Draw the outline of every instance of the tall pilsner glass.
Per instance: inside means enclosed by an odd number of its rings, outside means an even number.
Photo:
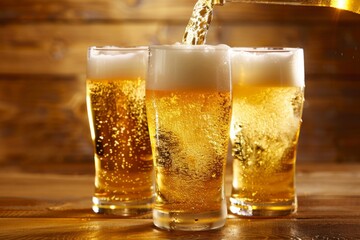
[[[295,172],[296,152],[300,128],[304,98],[304,62],[302,49],[284,48],[234,48],[232,56],[233,107],[231,134],[233,161],[233,178],[230,211],[235,214],[246,216],[256,216],[260,217],[288,215],[296,211],[297,205],[295,186]]]
[[[218,228],[224,225],[227,214],[224,190],[224,175],[231,117],[231,80],[229,47],[224,45],[214,46],[204,45],[196,46],[174,45],[154,46],[150,47],[149,71],[146,88],[146,102],[149,128],[153,153],[155,172],[155,200],[153,213],[154,223],[157,227],[172,230],[198,231]]]
[[[95,180],[95,192],[93,196],[93,212],[129,216],[143,214],[151,211],[153,198],[153,166],[145,107],[145,78],[147,70],[148,56],[148,47],[123,48],[117,47],[89,47],[88,55],[86,95],[91,134],[94,146],[94,153],[96,175]]]

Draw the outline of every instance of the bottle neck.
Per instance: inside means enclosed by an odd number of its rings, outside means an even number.
[[[355,13],[360,14],[360,0],[211,0],[214,5],[223,5],[227,2],[231,2],[256,3],[275,4],[288,5],[311,6],[317,6],[330,7],[351,11]]]

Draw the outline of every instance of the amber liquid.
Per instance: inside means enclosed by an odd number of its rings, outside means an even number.
[[[182,42],[183,44],[192,45],[200,45],[206,43],[206,39],[207,33],[211,23],[213,16],[213,5],[212,0],[198,0],[194,7],[192,15],[185,30]]]
[[[229,92],[193,91],[163,91],[147,90],[146,102],[149,119],[149,127],[155,160],[156,196],[154,207],[155,212],[171,213],[172,215],[181,214],[182,224],[186,223],[184,215],[189,214],[189,224],[201,225],[210,222],[215,222],[212,213],[216,216],[222,221],[226,215],[226,206],[223,186],[229,134],[229,126],[231,115],[231,96]],[[176,227],[176,215],[173,220]],[[161,216],[156,220],[161,222]],[[197,214],[201,215],[197,218]]]
[[[87,79],[87,100],[89,120],[95,153],[95,165],[96,169],[95,184],[94,205],[101,213],[101,208],[122,208],[117,205],[121,202],[145,202],[153,197],[153,167],[150,142],[145,109],[145,85],[144,80],[140,80],[105,79],[97,80]]]
[[[234,85],[233,90],[233,114],[231,128],[231,135],[233,159],[233,179],[230,210],[235,213],[249,216],[278,214],[282,212],[286,215],[296,210],[295,184],[294,182],[297,144],[301,122],[302,109],[304,98],[303,87],[276,87],[242,86]]]

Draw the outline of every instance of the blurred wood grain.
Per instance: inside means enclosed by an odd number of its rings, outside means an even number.
[[[133,21],[146,20],[183,21],[187,21],[196,2],[195,0],[168,1],[164,0],[73,0],[48,1],[46,0],[20,0],[16,1],[8,0],[2,0],[0,4],[2,14],[0,19],[7,22],[16,21],[40,21],[38,20],[53,21],[75,20],[82,21],[115,21],[128,20]],[[348,12],[340,12],[336,9],[305,7],[280,6],[274,5],[234,3],[228,2],[225,6],[216,8],[214,21],[239,21],[244,22],[253,21],[257,22],[262,21],[289,21],[293,22],[298,21],[305,22],[318,21],[318,20],[327,22],[332,19],[341,19],[341,21],[359,21],[355,14]]]
[[[39,0],[1,0],[0,8],[0,163],[53,162],[92,162],[92,151],[85,108],[85,73],[87,48],[92,45],[115,45],[124,46],[135,45],[168,44],[180,41],[194,4],[195,0],[170,1],[166,0],[62,0],[55,1]],[[322,7],[271,6],[256,4],[229,3],[222,7],[217,7],[208,38],[209,45],[223,43],[233,46],[280,46],[304,48],[306,71],[306,100],[298,156],[299,162],[360,162],[360,66],[360,16],[353,13]]]

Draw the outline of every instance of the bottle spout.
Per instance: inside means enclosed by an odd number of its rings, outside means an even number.
[[[232,2],[253,3],[272,4],[289,5],[310,6],[318,6],[331,7],[339,9],[351,11],[355,13],[360,14],[360,0],[211,0],[212,4],[217,5],[223,5],[227,2]]]

